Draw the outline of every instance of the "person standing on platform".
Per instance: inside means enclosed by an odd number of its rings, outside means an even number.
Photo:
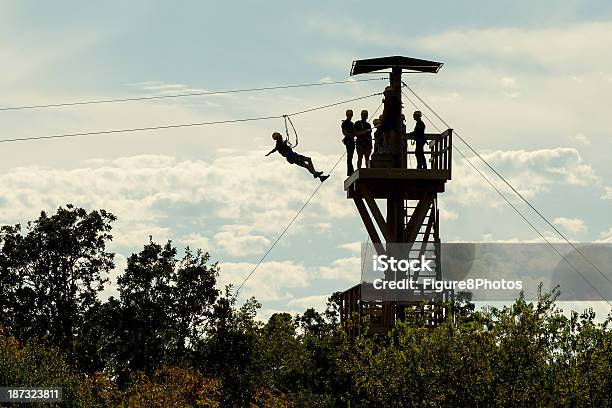
[[[353,174],[354,170],[353,162],[352,162],[355,149],[355,136],[354,125],[352,121],[353,111],[349,109],[346,112],[346,119],[342,123],[341,127],[343,136],[342,142],[346,146],[347,160],[347,176],[351,176]]]
[[[384,91],[383,96],[384,94],[383,104],[384,104],[380,128],[385,135],[385,142],[393,140],[395,135],[397,125],[401,115],[402,105],[399,99],[394,93],[393,87],[387,86]],[[390,145],[386,147],[393,149]]]
[[[416,122],[414,130],[415,151],[415,155],[417,160],[417,169],[427,169],[426,161],[424,152],[423,148],[426,142],[425,135],[425,129],[426,127],[424,123],[421,119],[422,115],[420,111],[416,111],[413,113],[413,117]]]
[[[372,140],[371,125],[367,122],[368,116],[368,110],[362,110],[361,115],[361,120],[354,122],[354,129],[356,137],[356,148],[358,157],[357,164],[358,169],[362,167],[362,160],[365,160],[365,166],[366,168],[370,167],[370,156],[372,152]]]
[[[408,136],[407,132],[406,119],[404,114],[402,112],[401,116],[402,130],[402,151],[408,151]]]
[[[380,149],[379,152],[387,153],[391,153],[391,145],[390,147],[391,140],[391,136],[390,132],[385,132],[383,124],[383,115],[381,114],[378,119],[378,125],[373,125],[377,128],[377,132],[375,132],[375,138],[377,133],[380,135],[381,139]]]
[[[374,153],[381,153],[384,141],[384,136],[382,130],[380,127],[381,123],[380,119],[374,119],[373,121],[373,125],[376,130],[374,132]]]

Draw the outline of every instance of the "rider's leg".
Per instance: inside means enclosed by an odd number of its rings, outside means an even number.
[[[310,173],[314,175],[316,172],[316,171],[312,162],[311,158],[307,157],[303,157],[305,158],[300,162],[302,163],[297,163],[301,166],[309,170]]]

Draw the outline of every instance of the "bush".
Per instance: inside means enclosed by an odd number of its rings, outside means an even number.
[[[84,406],[85,402],[81,394],[81,384],[77,375],[73,373],[66,361],[65,357],[57,348],[49,346],[37,341],[31,341],[27,346],[23,346],[18,340],[11,336],[7,335],[0,326],[0,386],[21,387],[62,387],[62,406],[69,407],[77,407]]]

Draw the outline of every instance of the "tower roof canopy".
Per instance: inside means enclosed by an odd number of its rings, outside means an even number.
[[[401,56],[391,56],[389,57],[385,57],[357,60],[353,61],[351,71],[351,75],[355,75],[373,72],[391,68],[400,68],[403,70],[432,73],[437,73],[444,63]]]

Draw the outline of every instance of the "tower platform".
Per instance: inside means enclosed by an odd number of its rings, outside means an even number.
[[[397,56],[354,61],[351,71],[351,75],[390,70],[389,84],[384,93],[384,108],[380,118],[382,135],[376,136],[375,149],[367,168],[361,168],[349,175],[343,184],[348,198],[354,202],[376,254],[408,254],[416,259],[427,253],[434,269],[428,278],[441,279],[441,257],[439,253],[439,209],[437,203],[437,194],[445,191],[445,183],[451,179],[452,163],[452,128],[439,133],[422,133],[418,139],[424,138],[426,143],[421,151],[429,160],[425,169],[410,168],[423,161],[423,157],[416,158],[417,146],[409,141],[415,140],[415,134],[406,132],[401,106],[403,84],[401,77],[403,71],[437,73],[442,64],[437,62]],[[384,333],[391,329],[397,321],[419,320],[425,327],[433,327],[441,322],[447,315],[446,303],[454,297],[452,293],[437,294],[411,288],[410,296],[401,299],[393,293],[384,292],[380,297],[372,296],[370,288],[373,281],[363,278],[364,269],[362,264],[362,278],[358,284],[336,295],[342,322],[353,336],[361,330],[361,323],[367,322],[370,329]],[[417,283],[425,275],[413,274],[411,280]],[[425,129],[418,122],[421,113],[415,112],[418,129]],[[350,323],[356,318],[357,326]]]
[[[404,199],[417,199],[421,198],[423,192],[438,193],[444,192],[444,187],[447,180],[450,180],[451,174],[450,169],[428,169],[424,170],[412,169],[384,168],[362,168],[357,170],[344,181],[344,188],[347,193],[347,198],[354,198],[355,195],[366,189],[373,198],[387,198],[390,192],[402,193]]]

